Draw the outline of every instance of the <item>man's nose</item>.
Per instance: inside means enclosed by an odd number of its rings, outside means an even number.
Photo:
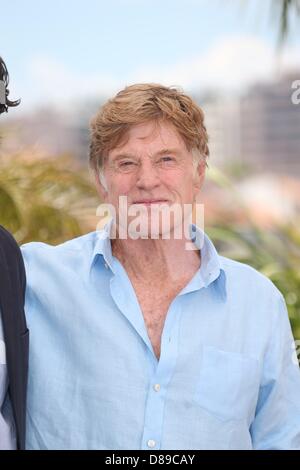
[[[157,169],[150,159],[148,159],[141,162],[141,163],[138,170],[137,176],[137,180],[136,185],[141,189],[146,189],[148,190],[160,184],[159,174],[158,173]]]

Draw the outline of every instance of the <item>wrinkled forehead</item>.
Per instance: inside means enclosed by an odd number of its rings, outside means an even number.
[[[150,121],[134,125],[130,127],[116,147],[115,147],[108,152],[109,158],[113,158],[116,155],[122,153],[132,153],[143,151],[150,155],[163,149],[164,148],[177,148],[178,151],[187,149],[184,141],[175,127],[171,122],[159,120],[161,121]]]

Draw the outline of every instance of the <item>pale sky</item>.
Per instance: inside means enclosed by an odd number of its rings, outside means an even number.
[[[203,92],[208,88],[219,90],[239,90],[258,80],[264,80],[276,76],[279,70],[288,67],[300,67],[300,22],[293,21],[291,34],[280,59],[276,58],[276,43],[278,32],[278,23],[275,10],[270,8],[271,0],[52,0],[0,0],[0,53],[6,61],[11,77],[11,100],[21,97],[23,110],[39,105],[76,102],[91,97],[107,95],[135,82],[155,81],[169,85],[178,85],[189,91]]]

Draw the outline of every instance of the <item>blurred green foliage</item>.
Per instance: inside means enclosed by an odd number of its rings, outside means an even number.
[[[273,0],[271,5],[272,9],[279,10],[280,18],[280,27],[279,40],[279,44],[283,45],[282,44],[287,38],[289,32],[291,19],[292,15],[300,16],[300,0]]]
[[[99,202],[94,188],[87,173],[74,168],[74,163],[69,158],[65,157],[54,159],[28,159],[21,155],[0,163],[0,223],[13,233],[15,237],[20,244],[35,240],[41,241],[52,244],[56,244],[84,233],[84,221],[88,215],[93,215]]]

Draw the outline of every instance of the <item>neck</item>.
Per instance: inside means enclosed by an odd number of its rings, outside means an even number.
[[[122,264],[126,270],[128,272],[137,279],[146,281],[154,280],[162,284],[167,281],[171,280],[175,282],[186,278],[190,278],[192,274],[196,272],[200,265],[200,250],[186,250],[186,243],[188,240],[184,238],[180,240],[174,239],[140,239],[136,240],[115,238],[112,242],[112,253]]]

